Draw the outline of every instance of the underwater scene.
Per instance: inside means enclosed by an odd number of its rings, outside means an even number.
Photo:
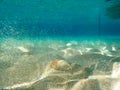
[[[0,0],[0,90],[120,90],[120,0]]]

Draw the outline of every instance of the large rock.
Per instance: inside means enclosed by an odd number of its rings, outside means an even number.
[[[70,90],[101,90],[99,83],[97,79],[83,79],[79,81],[73,86],[74,87]]]
[[[93,76],[88,77],[92,79],[93,79],[93,78],[98,80],[102,89],[103,90],[120,90],[120,79],[118,78],[112,78],[111,75],[95,75]]]

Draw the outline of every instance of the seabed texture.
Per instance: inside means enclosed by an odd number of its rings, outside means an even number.
[[[0,90],[120,90],[120,0],[0,0]]]
[[[8,39],[1,40],[0,45],[0,86],[1,90],[120,90],[120,58],[119,53],[120,55],[120,49],[119,42],[102,41],[98,40],[94,41],[76,40],[61,40],[49,39],[45,40],[35,39],[25,39],[21,40],[10,38]]]

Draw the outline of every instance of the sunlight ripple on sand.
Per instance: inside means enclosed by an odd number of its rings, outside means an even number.
[[[16,47],[21,51],[24,52],[28,52],[30,51],[26,48],[22,46],[18,46],[20,47]]]

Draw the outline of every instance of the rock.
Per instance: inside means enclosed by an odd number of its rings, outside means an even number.
[[[112,78],[120,78],[120,62],[115,62],[113,65],[113,66],[112,75],[111,73]]]
[[[72,87],[72,89],[70,90],[101,90],[99,83],[97,79],[83,79],[79,81]]]
[[[95,75],[88,77],[92,79],[97,79],[99,82],[102,89],[103,90],[120,90],[120,79],[118,78],[112,78],[111,75]]]
[[[55,60],[50,63],[50,67],[56,69],[54,70],[66,71],[71,69],[71,65],[67,62],[63,60]]]
[[[60,76],[61,74],[61,76],[65,75],[69,75],[69,73],[70,75],[69,70],[71,70],[71,65],[67,62],[63,60],[56,60],[58,59],[54,60],[49,63],[48,64],[44,70],[42,76],[41,74],[41,79],[45,78],[49,76],[50,76],[54,75],[52,76],[56,75]]]

